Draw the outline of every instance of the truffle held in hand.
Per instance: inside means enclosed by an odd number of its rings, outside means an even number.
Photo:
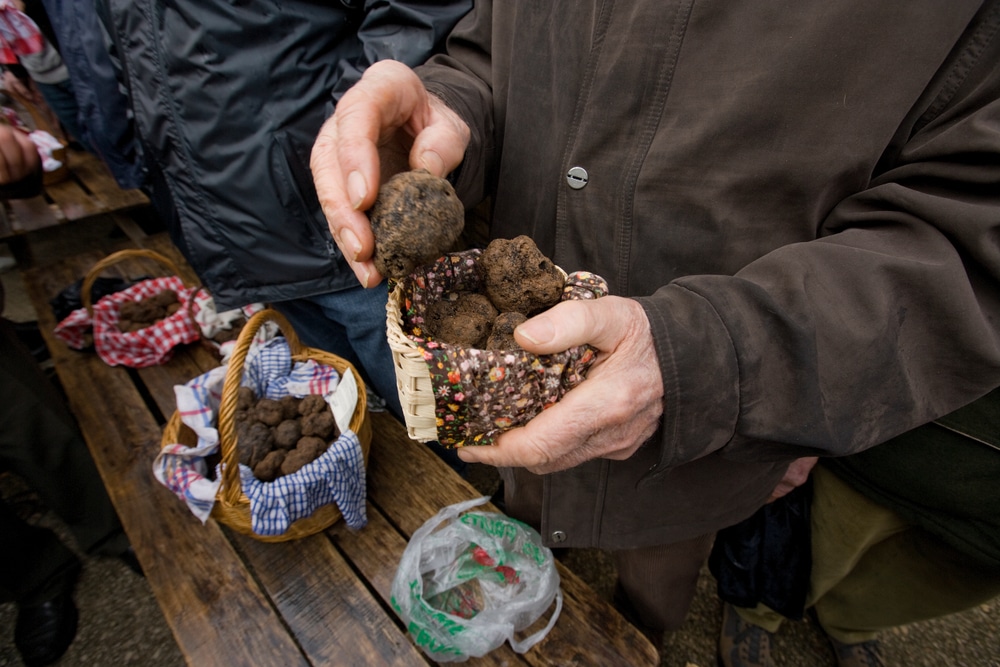
[[[448,251],[459,237],[464,226],[464,207],[449,182],[422,169],[397,174],[383,185],[370,212],[371,227],[375,242],[373,261],[376,268],[383,276],[399,280],[406,277],[417,267],[434,261]]]

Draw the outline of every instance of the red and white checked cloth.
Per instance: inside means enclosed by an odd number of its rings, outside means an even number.
[[[107,295],[94,304],[92,320],[86,308],[77,309],[58,324],[54,331],[56,336],[75,349],[83,349],[86,345],[85,334],[92,328],[95,351],[108,365],[123,365],[139,369],[169,361],[175,346],[197,341],[201,335],[200,327],[191,316],[197,314],[199,307],[197,300],[189,310],[188,305],[200,288],[185,286],[179,277],[171,276],[144,280],[122,291]],[[127,301],[140,301],[168,289],[176,292],[181,306],[175,313],[150,326],[135,332],[122,332],[118,327],[120,305]]]
[[[7,0],[0,0],[0,61],[4,64],[18,64],[18,56],[29,55],[40,52],[44,45],[44,38],[34,21],[22,12],[18,10]]]

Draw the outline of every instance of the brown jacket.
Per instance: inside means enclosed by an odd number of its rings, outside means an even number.
[[[528,234],[565,270],[589,269],[608,278],[614,293],[634,297],[644,306],[653,329],[665,391],[662,430],[629,461],[598,460],[546,478],[542,535],[563,531],[566,546],[635,547],[706,533],[744,518],[767,497],[789,459],[810,454],[841,455],[867,448],[976,400],[1000,382],[1000,2],[953,0],[734,3],[728,0],[545,0],[479,1],[450,39],[450,52],[418,70],[426,83],[471,125],[473,136],[456,185],[467,204],[494,195],[493,236]],[[574,166],[585,169],[587,183],[577,190],[566,176]]]

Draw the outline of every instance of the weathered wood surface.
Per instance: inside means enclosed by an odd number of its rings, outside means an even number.
[[[92,352],[72,351],[51,335],[55,323],[47,299],[86,273],[100,257],[86,253],[55,265],[26,270],[25,278],[59,376],[113,500],[175,639],[191,665],[424,665],[432,663],[413,642],[389,605],[391,583],[409,536],[443,506],[480,495],[422,445],[407,438],[404,427],[387,413],[372,413],[374,432],[368,471],[368,526],[353,532],[341,521],[320,534],[292,542],[266,543],[236,533],[211,520],[203,526],[178,499],[153,479],[151,464],[160,446],[163,422],[174,410],[173,388],[219,363],[198,343],[178,349],[170,363],[149,369],[132,370],[107,366]],[[522,657],[505,645],[469,665],[655,665],[659,661],[652,645],[571,571],[558,564],[565,601],[561,617],[548,637]],[[147,260],[130,260],[112,268],[108,275],[136,276],[162,274],[162,267]],[[140,240],[142,244],[172,257],[186,273],[189,269],[169,242],[159,235]],[[544,625],[547,615],[527,631]]]
[[[124,211],[149,204],[148,198],[140,190],[120,188],[108,169],[100,159],[90,153],[67,149],[69,173],[67,178],[57,183],[46,185],[43,194],[33,198],[3,201],[7,222],[0,227],[0,238],[29,232],[91,217],[97,215]]]

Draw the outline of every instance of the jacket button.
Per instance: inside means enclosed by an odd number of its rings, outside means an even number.
[[[566,176],[567,182],[572,189],[578,190],[584,188],[587,184],[589,180],[589,174],[583,167],[575,166],[569,170]]]
[[[562,531],[558,530],[552,532],[550,538],[553,543],[560,543],[566,540],[566,534]]]

